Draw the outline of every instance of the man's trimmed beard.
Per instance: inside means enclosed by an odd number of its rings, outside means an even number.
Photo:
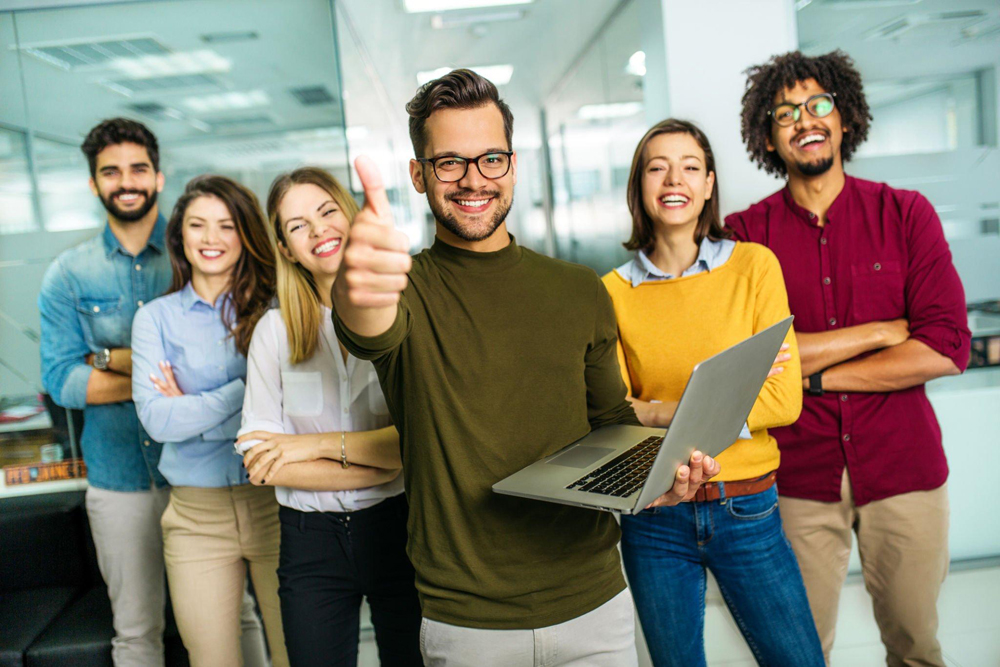
[[[491,237],[505,220],[512,206],[513,195],[510,200],[505,201],[500,198],[500,192],[486,193],[460,193],[469,197],[480,196],[486,194],[496,199],[497,209],[486,228],[478,231],[462,228],[455,217],[439,208],[435,200],[431,195],[428,187],[428,203],[437,222],[460,239],[469,242],[481,241]],[[448,198],[452,200],[463,197],[455,195]]]
[[[803,163],[797,162],[796,166],[800,173],[808,177],[818,176],[824,174],[833,166],[834,162],[833,156],[816,162],[807,162]]]
[[[150,191],[145,191],[133,189],[119,189],[112,193],[106,197],[102,194],[98,197],[108,213],[120,222],[135,222],[140,220],[145,217],[156,204],[157,200],[157,193],[155,189]],[[115,197],[119,196],[125,194],[137,194],[145,196],[145,202],[141,207],[133,211],[125,211],[119,208],[115,203]]]

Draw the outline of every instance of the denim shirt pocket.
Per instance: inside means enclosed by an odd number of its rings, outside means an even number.
[[[101,297],[90,296],[79,298],[76,305],[81,322],[86,342],[91,349],[95,351],[106,348],[128,347],[123,340],[126,322],[123,321],[124,315],[122,305],[123,296],[115,296]]]

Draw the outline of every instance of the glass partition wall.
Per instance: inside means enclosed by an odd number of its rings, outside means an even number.
[[[97,233],[106,218],[101,205],[89,190],[87,164],[79,147],[88,130],[106,117],[123,116],[144,122],[158,137],[166,185],[159,204],[165,216],[189,179],[202,173],[222,173],[248,185],[263,202],[272,179],[280,172],[308,163],[326,167],[345,183],[349,182],[346,128],[333,1],[307,0],[296,3],[294,12],[282,0],[257,0],[234,12],[233,3],[222,0],[186,0],[182,2],[131,2],[28,11],[0,12],[0,85],[4,98],[0,110],[0,340],[0,468],[79,458],[72,432],[80,427],[80,414],[66,415],[61,409],[43,410],[39,370],[37,294],[44,271],[58,253]],[[0,476],[0,495],[57,490],[80,481],[5,485],[5,475]]]

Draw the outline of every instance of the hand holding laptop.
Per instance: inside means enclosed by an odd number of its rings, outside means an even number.
[[[721,468],[718,462],[711,457],[703,454],[696,450],[691,456],[688,465],[680,465],[676,472],[673,485],[671,489],[651,502],[645,509],[663,506],[672,506],[691,500],[704,483],[720,473]]]

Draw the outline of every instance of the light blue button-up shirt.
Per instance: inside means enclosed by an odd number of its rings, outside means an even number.
[[[41,329],[41,376],[44,387],[58,405],[84,411],[84,424],[81,443],[89,484],[97,488],[126,492],[144,491],[167,484],[157,469],[161,445],[141,427],[132,401],[95,405],[86,404],[87,385],[94,370],[85,360],[86,355],[102,350],[131,347],[131,330],[134,313],[165,292],[171,282],[171,268],[165,245],[166,220],[160,214],[144,249],[134,256],[122,246],[107,223],[100,234],[60,254],[45,272],[38,299]]]
[[[222,320],[222,308],[232,308],[227,295],[220,296],[214,306],[198,295],[189,282],[182,290],[155,300],[137,312],[132,329],[133,365],[133,399],[143,426],[155,439],[164,443],[158,470],[174,486],[219,487],[241,485],[248,481],[241,457],[234,452],[233,444],[240,426],[247,364]],[[163,377],[157,363],[169,360],[183,397],[165,397],[151,384],[150,374]]]
[[[735,242],[731,240],[712,240],[706,237],[699,246],[699,252],[695,263],[683,272],[680,277],[684,277],[714,270],[726,262],[730,258],[735,247]],[[644,282],[674,279],[678,277],[664,272],[655,265],[642,250],[636,252],[636,257],[617,269],[617,272],[629,281],[633,287],[637,287]]]
[[[683,271],[680,277],[684,277],[712,271],[721,266],[730,259],[736,245],[734,241],[726,239],[716,241],[706,237],[701,243],[696,261],[687,269]],[[631,283],[634,288],[645,282],[669,280],[679,277],[664,272],[651,261],[643,250],[639,250],[633,259],[615,270]],[[749,440],[753,437],[746,423],[737,439]]]

